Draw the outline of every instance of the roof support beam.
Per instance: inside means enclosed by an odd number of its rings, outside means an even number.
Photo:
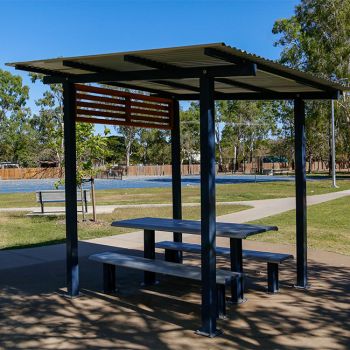
[[[192,86],[187,84],[179,83],[171,81],[161,80],[157,80],[152,82],[163,85],[180,89],[192,91],[200,93],[200,88]]]
[[[256,64],[246,64],[244,65],[227,65],[213,66],[201,68],[196,67],[194,68],[185,68],[178,71],[154,70],[156,69],[148,70],[114,72],[116,73],[109,72],[75,75],[65,79],[57,76],[50,76],[44,77],[44,83],[48,84],[57,83],[61,83],[69,80],[74,83],[86,83],[118,81],[119,82],[128,81],[147,80],[151,81],[161,79],[175,79],[198,78],[205,72],[208,76],[213,77],[242,76],[252,76],[256,75]]]
[[[225,78],[216,78],[215,81],[226,84],[232,86],[238,87],[249,90],[257,92],[266,93],[275,93],[275,91],[268,89],[260,87],[255,86],[250,84],[241,82],[233,81],[229,79]]]
[[[154,60],[138,56],[132,55],[125,55],[124,58],[125,61],[133,63],[155,69],[170,72],[176,72],[180,75],[186,73],[186,68],[179,67],[175,65],[161,62]],[[155,83],[176,88],[200,93],[200,88],[185,84],[181,83],[163,80],[154,80]]]
[[[105,68],[93,65],[75,61],[68,61],[63,61],[63,65],[69,67],[97,73],[109,72],[114,74],[115,73],[119,73],[120,71]],[[174,82],[162,80],[153,81],[158,84],[191,91],[199,92],[199,88],[193,87],[189,85]],[[141,90],[145,89],[135,85],[131,85],[122,83],[106,82],[106,85],[116,86],[133,89]],[[161,94],[163,91],[150,88],[148,88],[148,92]],[[165,91],[164,94],[168,94]]]
[[[97,73],[106,73],[111,72],[109,73],[114,73],[118,72],[118,71],[111,69],[106,68],[94,65],[88,64],[81,62],[77,61],[63,60],[62,63],[64,66],[81,70]]]
[[[294,93],[279,93],[277,92],[269,94],[267,93],[221,93],[214,95],[216,100],[293,100],[297,98],[301,98],[304,100],[312,100],[333,99],[337,99],[341,96],[339,91],[335,91],[333,92],[316,92]],[[199,94],[179,94],[177,98],[181,100],[188,100],[190,101],[199,100]]]
[[[111,74],[119,73],[119,71],[105,68],[81,62],[64,60],[62,65],[73,68],[92,72],[97,73],[113,73]],[[176,98],[176,94],[171,94],[157,89],[141,87],[137,85],[133,84],[120,83],[116,82],[104,82],[105,85],[114,86],[129,89],[143,91],[156,94],[161,95],[165,97],[172,97]]]
[[[213,48],[205,48],[204,50],[204,54],[211,57],[235,64],[243,64],[248,62],[240,57],[234,56],[226,52]]]
[[[17,70],[27,71],[28,72],[41,74],[48,75],[54,75],[58,77],[65,78],[68,80],[72,75],[72,74],[61,72],[59,72],[52,70],[37,67],[33,67],[24,65],[16,65],[15,68]]]
[[[249,59],[249,60],[241,58],[221,50],[208,48],[205,50],[205,54],[211,57],[215,57],[227,62],[234,63],[240,60],[243,62],[250,62],[258,65],[258,69],[268,73],[274,74],[287,79],[292,80],[305,85],[318,89],[325,91],[333,91],[335,90],[321,83],[316,82],[299,76],[290,72],[284,71],[264,64],[255,60]]]
[[[172,71],[176,71],[181,72],[185,70],[184,68],[178,67],[172,64],[165,63],[146,58],[138,56],[132,55],[125,55],[124,57],[124,61],[140,65],[159,70]]]

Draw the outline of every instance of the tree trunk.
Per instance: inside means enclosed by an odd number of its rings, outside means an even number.
[[[221,143],[220,132],[219,128],[219,124],[218,122],[215,131],[217,142],[218,149],[219,153],[218,171],[221,172],[223,171],[223,159]]]
[[[308,161],[309,159],[309,166],[308,173],[311,174],[312,172],[312,155],[310,152],[308,159],[309,157]]]
[[[131,148],[131,144],[128,144],[126,148],[126,166],[128,167],[130,166],[130,162]]]

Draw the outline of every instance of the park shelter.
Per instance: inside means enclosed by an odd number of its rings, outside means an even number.
[[[67,282],[68,294],[73,297],[79,295],[78,240],[76,201],[76,168],[75,121],[110,123],[124,125],[142,124],[146,127],[161,127],[171,129],[172,140],[173,200],[173,215],[175,219],[181,219],[180,131],[179,122],[179,100],[200,100],[201,199],[201,235],[202,251],[201,256],[202,278],[202,331],[210,336],[216,333],[215,277],[216,273],[216,254],[215,250],[216,228],[215,203],[215,133],[214,100],[294,100],[295,142],[296,219],[296,262],[297,266],[296,287],[307,288],[307,246],[305,141],[305,100],[337,99],[346,88],[342,85],[287,67],[263,58],[220,43],[211,44],[138,51],[89,56],[71,57],[10,63],[17,69],[44,74],[44,84],[63,83],[64,109],[65,170],[66,184]],[[89,112],[81,112],[81,101],[79,97],[83,91],[96,89],[84,84],[99,83],[149,93],[151,99],[165,105],[168,112],[168,120],[161,123],[148,115],[147,121],[134,118],[127,103],[122,106],[125,116],[121,118],[96,106],[85,104]],[[181,241],[181,234],[174,234],[174,241]],[[144,103],[137,100],[142,97],[137,95],[133,102]],[[114,111],[118,111],[121,105],[116,105]],[[132,93],[127,97],[133,99]]]

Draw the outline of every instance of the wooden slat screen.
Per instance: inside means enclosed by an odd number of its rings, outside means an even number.
[[[173,101],[169,99],[125,92],[112,89],[96,87],[87,85],[75,84],[76,90],[76,111],[77,113],[76,120],[82,122],[117,125],[149,128],[168,129],[172,129],[173,111]]]

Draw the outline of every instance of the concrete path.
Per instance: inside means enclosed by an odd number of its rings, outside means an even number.
[[[257,220],[266,217],[282,213],[290,210],[295,209],[295,197],[287,197],[289,198],[271,199],[250,201],[246,201],[234,202],[234,204],[242,204],[252,206],[253,208],[238,212],[221,216],[220,217],[220,221],[225,222],[231,222],[242,223]],[[307,197],[307,204],[308,206],[325,202],[329,201],[346,196],[350,196],[350,190],[343,191],[335,192],[330,193],[310,196]]]
[[[223,330],[223,335],[213,339],[197,336],[194,332],[200,325],[200,285],[187,280],[158,276],[160,283],[152,287],[140,287],[143,273],[122,268],[117,270],[118,294],[102,294],[102,266],[87,259],[86,253],[95,253],[112,249],[124,253],[139,255],[141,250],[124,249],[86,242],[80,242],[79,249],[80,285],[82,293],[79,298],[71,299],[62,297],[59,292],[65,288],[65,249],[63,245],[22,250],[22,255],[36,257],[38,262],[33,266],[24,265],[0,270],[0,349],[81,350],[85,349],[104,350],[190,350],[205,349],[216,350],[229,349],[254,350],[349,350],[350,338],[350,258],[338,254],[309,250],[309,280],[311,287],[308,291],[293,288],[295,281],[295,262],[290,261],[283,264],[280,270],[281,293],[274,295],[266,294],[266,264],[245,262],[247,303],[237,305],[227,305],[228,316],[227,320],[218,320],[218,328]],[[294,247],[251,242],[245,242],[247,248],[284,251]],[[186,263],[199,265],[198,256],[186,255]],[[226,260],[218,259],[219,267],[228,267]],[[114,236],[114,245],[119,244],[118,239],[132,234]],[[142,245],[142,233],[133,240]],[[53,256],[61,258],[54,261]],[[12,260],[18,259],[19,253]]]

